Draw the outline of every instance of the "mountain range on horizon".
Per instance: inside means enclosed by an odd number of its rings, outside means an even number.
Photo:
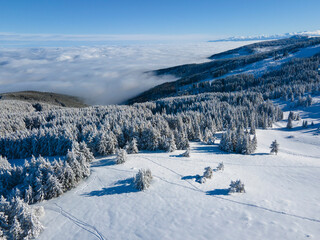
[[[295,32],[280,34],[264,35],[266,34],[251,36],[235,36],[224,38],[219,39],[209,40],[209,42],[214,42],[233,41],[246,41],[265,40],[273,40],[289,38],[295,36],[304,36],[315,37],[320,36],[320,30],[316,30],[314,31],[307,31]]]

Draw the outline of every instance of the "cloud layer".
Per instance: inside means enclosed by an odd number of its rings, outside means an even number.
[[[144,72],[157,69],[181,64],[192,63],[197,63],[207,61],[207,57],[215,53],[247,44],[247,42],[220,42],[218,43],[152,44],[120,46],[76,47],[71,47],[55,48],[51,47],[37,48],[4,48],[0,49],[0,92],[6,92],[28,90],[49,91],[84,97],[89,104],[113,104],[120,103],[154,86],[175,79],[171,76],[160,78]]]

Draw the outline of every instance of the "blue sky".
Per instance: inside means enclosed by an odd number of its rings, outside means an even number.
[[[117,34],[176,35],[207,35],[220,37],[246,35],[270,34],[319,29],[320,21],[320,0],[212,0],[90,0],[0,0],[0,32],[5,33],[34,34],[81,34],[85,35],[96,34]]]

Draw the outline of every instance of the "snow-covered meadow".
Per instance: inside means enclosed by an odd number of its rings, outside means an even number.
[[[205,145],[201,143],[191,143],[191,158],[180,157],[181,151],[170,153],[159,152],[157,153],[145,152],[129,155],[125,164],[115,165],[114,156],[98,159],[91,165],[92,175],[76,188],[58,198],[40,203],[45,208],[46,214],[42,219],[45,229],[38,239],[247,239],[320,239],[320,193],[319,189],[320,177],[320,118],[319,114],[320,104],[319,98],[314,98],[314,103],[311,107],[294,110],[300,113],[302,120],[294,122],[291,130],[286,129],[286,120],[281,121],[274,124],[272,129],[257,130],[258,144],[257,151],[251,155],[228,154],[219,150],[218,145]],[[150,188],[142,192],[137,191],[132,185],[133,178],[140,168],[149,168],[153,175],[153,181]],[[202,175],[205,167],[210,166],[214,169],[220,162],[224,163],[224,171],[213,172],[213,177],[202,184],[196,182],[196,174]],[[228,194],[228,188],[231,180],[241,179],[245,186],[246,193],[238,193]],[[270,155],[270,143],[276,139],[280,145],[279,155]],[[309,124],[313,121],[314,125],[307,128],[300,127],[303,120],[308,120]],[[285,119],[289,113],[285,111]]]

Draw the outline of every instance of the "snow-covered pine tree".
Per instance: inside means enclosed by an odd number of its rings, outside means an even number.
[[[177,149],[182,150],[187,150],[185,149],[189,148],[189,141],[184,131],[182,130],[179,133],[177,129],[174,130],[174,135],[176,143],[176,145]],[[180,128],[182,129],[182,127]]]
[[[174,136],[172,133],[171,136],[169,139],[167,137],[167,142],[166,146],[167,144],[166,151],[168,152],[172,152],[176,150],[177,148],[175,142]]]
[[[238,192],[241,193],[245,193],[245,191],[244,184],[240,181],[242,180],[238,180],[234,181],[231,181],[229,189],[229,192],[232,193]]]
[[[242,152],[240,153],[245,154],[251,154],[253,149],[252,149],[250,137],[248,133],[245,133],[243,136],[243,140],[242,141],[243,143],[242,148]]]
[[[190,157],[190,149],[188,148],[185,152],[180,155],[183,157]]]
[[[213,171],[211,167],[209,166],[207,168],[206,166],[203,176],[204,177],[208,179],[211,179],[212,177]]]
[[[255,123],[254,116],[251,117],[250,126],[250,134],[252,134],[252,135],[256,133],[256,128]]]
[[[66,191],[71,189],[76,186],[76,179],[75,174],[73,170],[67,161],[65,161],[63,167],[62,176],[63,174],[63,182],[62,180],[63,191]]]
[[[123,149],[118,149],[117,153],[116,162],[117,164],[121,164],[125,163],[127,158],[127,154],[125,150]]]
[[[224,163],[222,162],[220,162],[216,168],[216,171],[223,171],[224,169]]]
[[[86,160],[86,162],[90,163],[91,162],[95,159],[93,154],[90,150],[87,145],[83,140],[79,145],[79,150],[84,156]]]
[[[31,186],[30,185],[25,189],[24,200],[25,202],[29,204],[32,204],[33,202],[33,196],[34,198],[33,194],[33,190]]]
[[[270,151],[271,155],[273,153],[277,155],[277,154],[279,150],[279,145],[276,140],[274,140],[271,145],[270,148],[271,150]]]
[[[146,169],[140,169],[139,171],[134,178],[134,184],[137,189],[141,191],[145,190],[149,187],[153,177],[152,176],[151,171],[149,169],[145,170]]]
[[[252,152],[255,152],[257,148],[257,137],[255,133],[254,136],[251,142]]]
[[[128,154],[135,154],[139,152],[137,145],[137,141],[136,138],[133,138],[129,144],[127,146],[126,150]]]
[[[16,240],[24,239],[25,235],[24,237],[24,232],[18,219],[17,216],[15,216],[13,222],[12,226],[11,227],[9,232],[11,240],[12,239],[18,239]]]
[[[43,177],[41,176],[39,176],[35,178],[34,185],[34,202],[40,202],[44,200],[44,196],[45,196],[43,187],[41,178]]]
[[[0,169],[3,170],[7,169],[11,169],[11,165],[8,161],[6,157],[4,157],[0,156]]]
[[[293,127],[292,118],[289,117],[288,119],[287,126],[285,126],[289,129],[291,129]]]
[[[51,199],[60,196],[63,192],[63,188],[61,184],[55,176],[49,173],[47,177],[47,181],[45,182],[44,189],[45,199]]]

